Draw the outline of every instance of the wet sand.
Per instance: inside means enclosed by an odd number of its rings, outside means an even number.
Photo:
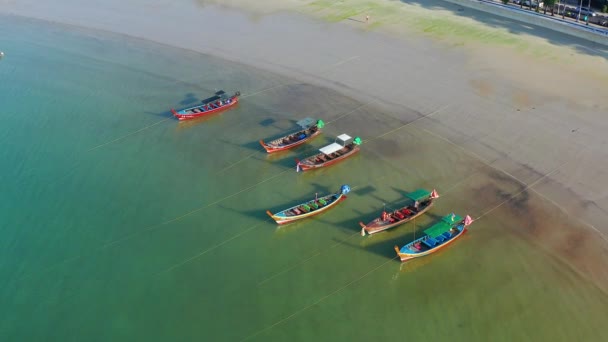
[[[506,202],[504,214],[517,221],[509,227],[557,258],[582,272],[604,290],[608,289],[608,184],[605,115],[608,111],[608,66],[605,52],[585,42],[545,32],[539,37],[527,35],[520,24],[473,11],[473,18],[463,19],[468,29],[453,23],[462,18],[449,6],[437,1],[435,11],[413,3],[389,5],[401,6],[396,14],[381,6],[357,8],[358,1],[332,7],[321,1],[313,5],[306,1],[268,2],[248,8],[243,1],[233,1],[222,7],[213,2],[132,1],[128,4],[113,0],[97,4],[83,4],[76,0],[56,1],[0,1],[0,12],[124,34],[215,56],[281,74],[304,83],[330,88],[387,113],[396,121],[396,126],[415,120],[414,127],[428,134],[421,139],[439,140],[475,160],[487,170],[474,185],[462,189],[463,196],[473,203],[480,198],[485,204]],[[385,159],[399,158],[399,151],[390,152],[394,142],[388,139],[373,151]],[[432,16],[425,22],[411,16],[421,12]],[[399,25],[399,15],[411,19],[409,25]],[[368,125],[364,122],[353,121],[352,130]],[[372,22],[366,25],[362,19],[371,11]],[[487,215],[485,205],[472,215]],[[491,20],[501,23],[483,31]],[[365,134],[373,135],[372,126],[365,128]]]

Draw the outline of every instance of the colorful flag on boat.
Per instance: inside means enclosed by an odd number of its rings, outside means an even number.
[[[431,199],[435,199],[439,197],[438,193],[434,188],[433,191],[431,193],[430,197]]]
[[[474,220],[468,215],[466,215],[464,222],[464,226],[467,226],[471,224]]]

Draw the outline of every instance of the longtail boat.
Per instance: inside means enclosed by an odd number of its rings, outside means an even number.
[[[320,149],[320,153],[307,157],[301,161],[296,158],[296,172],[319,168],[331,165],[343,160],[353,155],[360,150],[359,146],[362,142],[359,137],[352,138],[346,134],[341,134],[336,138],[335,142]]]
[[[431,192],[423,189],[419,189],[407,195],[413,202],[399,209],[393,211],[389,213],[383,210],[381,216],[366,224],[359,222],[360,226],[362,227],[361,234],[363,236],[367,233],[371,235],[394,227],[410,221],[423,214],[431,208],[435,199],[440,197],[435,189]]]
[[[202,101],[202,104],[192,107],[179,110],[171,109],[173,115],[180,120],[188,120],[220,112],[232,107],[238,103],[238,98],[240,94],[239,90],[229,97],[223,90],[221,90],[211,97]]]
[[[316,121],[311,118],[307,118],[299,121],[296,124],[302,128],[298,131],[266,143],[260,139],[260,143],[268,153],[272,153],[286,150],[302,144],[310,140],[321,133],[320,129],[324,127],[325,123],[321,120]]]
[[[274,214],[267,210],[267,214],[279,224],[279,225],[292,222],[319,214],[335,206],[346,198],[346,194],[351,191],[349,185],[342,185],[339,192],[321,197],[317,197],[314,199],[295,206]]]
[[[420,237],[400,248],[396,245],[394,248],[403,263],[404,262],[416,258],[425,256],[433,253],[447,246],[463,235],[467,231],[467,227],[474,221],[468,214],[464,219],[453,213],[442,218],[442,220],[424,231],[424,236]]]

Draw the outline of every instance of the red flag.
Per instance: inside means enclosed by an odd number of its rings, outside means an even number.
[[[439,196],[437,192],[434,188],[430,196],[431,199],[435,199],[439,197]]]
[[[466,215],[464,222],[464,226],[467,226],[471,224],[474,220],[468,215]]]

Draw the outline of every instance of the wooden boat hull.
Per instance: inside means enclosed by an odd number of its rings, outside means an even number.
[[[260,140],[260,143],[267,153],[273,153],[287,150],[293,148],[302,144],[310,140],[319,135],[321,131],[317,129],[315,132],[305,138],[295,142],[291,144],[280,146],[276,146],[266,143],[262,140]],[[275,140],[276,141],[291,136],[291,134]],[[302,130],[299,132],[293,134],[301,133],[306,132],[308,129],[306,130]]]
[[[467,232],[467,228],[463,227],[461,231],[456,235],[449,240],[435,247],[420,253],[402,253],[398,246],[395,246],[394,248],[398,256],[402,262],[406,262],[413,259],[426,256],[434,253],[450,245],[462,236]],[[425,238],[421,238],[411,243],[424,239]]]
[[[370,235],[381,232],[400,225],[404,224],[413,220],[427,211],[433,206],[433,200],[431,200],[431,203],[426,206],[413,215],[397,221],[392,223],[384,221],[380,218],[375,219],[366,225],[361,222],[359,223],[363,230],[364,229],[366,233]],[[398,210],[400,211],[408,207],[405,207]]]
[[[230,97],[230,102],[224,104],[216,108],[206,110],[202,112],[191,114],[187,114],[183,113],[185,110],[176,111],[175,109],[171,109],[172,114],[180,121],[194,119],[218,113],[224,111],[237,105],[239,101],[237,95],[233,95],[235,96]],[[199,106],[193,108],[203,108],[207,104]]]
[[[325,167],[333,165],[357,153],[361,149],[357,146],[354,146],[351,150],[335,158],[325,162],[316,164],[307,162],[309,160],[311,160],[323,154],[317,154],[313,156],[307,158],[302,161],[296,160],[296,164],[297,162],[296,168],[302,171],[306,171]]]
[[[285,212],[295,207],[290,208],[282,211],[276,214],[272,214],[269,210],[267,213],[277,224],[281,225],[297,221],[302,219],[311,217],[317,215],[330,209],[334,207],[341,202],[347,198],[345,194],[340,193],[322,197],[337,196],[337,198],[330,203],[325,206],[310,212],[304,213],[300,215],[288,216],[281,216],[281,213]],[[305,204],[309,202],[305,202]]]

